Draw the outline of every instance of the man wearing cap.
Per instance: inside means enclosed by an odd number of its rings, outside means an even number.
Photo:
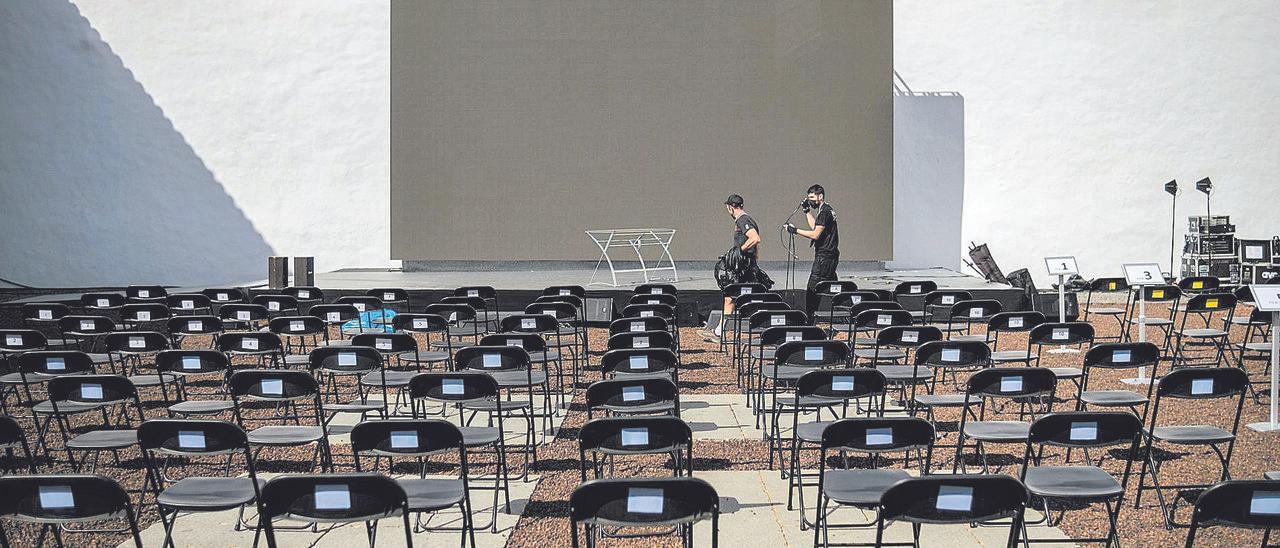
[[[761,241],[757,223],[744,209],[744,200],[740,195],[732,194],[724,202],[725,209],[734,221],[735,227],[733,245],[728,256],[732,256],[735,250],[741,254],[742,265],[723,281],[719,280],[722,289],[730,283],[741,283],[762,281],[757,264],[758,247]],[[722,335],[723,315],[721,321],[716,327],[713,334],[702,330],[703,336],[717,340]],[[726,316],[732,313],[734,306],[732,297],[725,295],[723,311]]]

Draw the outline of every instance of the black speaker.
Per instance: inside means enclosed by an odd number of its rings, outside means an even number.
[[[289,272],[288,257],[278,256],[272,256],[268,258],[268,279],[269,287],[273,289],[281,289],[289,286]]]
[[[1052,293],[1038,293],[1033,301],[1033,310],[1043,313],[1048,321],[1052,322],[1065,321],[1076,321],[1079,317],[1079,307],[1076,293],[1065,293],[1065,305],[1066,320],[1058,320],[1059,311],[1058,306],[1058,294],[1055,292]]]
[[[293,257],[293,286],[314,286],[314,257]]]

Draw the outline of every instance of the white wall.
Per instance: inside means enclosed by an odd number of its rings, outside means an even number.
[[[1004,271],[1028,266],[1039,283],[1047,283],[1042,256],[1075,253],[1085,276],[1119,275],[1122,262],[1147,261],[1168,262],[1169,200],[1161,185],[1174,177],[1189,191],[1178,200],[1179,231],[1188,214],[1204,212],[1205,198],[1190,187],[1199,178],[1210,175],[1219,189],[1213,199],[1213,213],[1231,214],[1242,235],[1267,238],[1280,233],[1280,218],[1274,212],[1280,189],[1280,61],[1274,42],[1280,34],[1280,8],[1275,1],[1211,0],[1112,0],[1055,2],[895,0],[895,69],[914,91],[951,90],[964,96],[965,181],[963,241],[987,242]]]

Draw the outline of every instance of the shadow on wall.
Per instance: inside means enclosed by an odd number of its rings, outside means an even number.
[[[959,270],[963,246],[961,240],[964,186],[964,99],[960,94],[952,92],[920,92],[911,90],[895,71],[894,100],[894,260],[887,263],[890,268],[913,268],[942,267]]]
[[[140,84],[74,5],[64,0],[6,0],[0,4],[0,235],[0,277],[38,287],[154,283],[178,285],[204,285],[261,278],[272,250],[199,157]],[[202,67],[191,66],[191,82],[200,82]]]

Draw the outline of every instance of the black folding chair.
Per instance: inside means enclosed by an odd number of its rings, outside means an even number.
[[[712,548],[718,547],[719,498],[714,488],[704,480],[687,477],[673,478],[598,479],[585,482],[576,487],[570,497],[570,525],[573,548],[580,545],[578,530],[582,524],[586,547],[590,548],[596,546],[596,538],[604,536],[649,537],[655,533],[640,533],[625,535],[618,531],[609,532],[606,528],[636,527],[640,528],[673,527],[686,548],[694,546],[694,524],[707,519],[711,520]]]
[[[679,362],[676,354],[667,348],[647,348],[643,349],[619,349],[606,351],[600,361],[602,379],[614,378],[623,379],[646,377],[658,377],[667,378],[679,385]]]
[[[1186,368],[1174,370],[1160,378],[1155,387],[1155,395],[1148,424],[1145,455],[1135,498],[1135,509],[1139,505],[1144,491],[1151,490],[1155,491],[1167,529],[1185,525],[1176,522],[1177,505],[1186,493],[1208,488],[1213,482],[1230,480],[1229,465],[1236,440],[1243,405],[1249,382],[1246,374],[1239,368]],[[1220,476],[1211,483],[1167,485],[1161,484],[1160,471],[1163,461],[1157,461],[1154,452],[1158,443],[1184,447],[1206,447],[1213,451],[1221,468]],[[1222,400],[1226,402],[1236,398],[1234,413],[1230,420],[1230,431],[1218,425],[1200,423],[1160,425],[1162,407],[1168,409],[1168,399],[1194,401]],[[1164,490],[1179,490],[1171,504],[1165,500]],[[1153,484],[1148,488],[1146,481],[1149,472]]]
[[[1141,291],[1147,306],[1147,312],[1145,324],[1148,328],[1155,327],[1161,332],[1163,341],[1160,345],[1163,351],[1167,349],[1172,336],[1177,315],[1178,305],[1181,300],[1182,293],[1178,286],[1168,285],[1151,285],[1133,289],[1126,305],[1126,313],[1122,321],[1123,341],[1133,340],[1133,329],[1138,326],[1140,313],[1138,292]],[[1159,309],[1162,305],[1167,307],[1167,311],[1163,315]]]
[[[1039,367],[1046,347],[1063,348],[1087,348],[1093,345],[1095,334],[1094,326],[1086,322],[1048,322],[1039,325],[1032,329],[1028,337],[1028,354],[1034,358],[1030,365]],[[1082,368],[1061,366],[1059,367],[1049,367],[1054,373],[1059,381],[1070,381],[1075,387],[1077,397],[1081,390]]]
[[[939,377],[949,377],[954,385],[958,372],[972,372],[989,366],[991,353],[989,347],[981,341],[932,341],[920,346],[916,351],[910,372],[903,366],[886,366],[894,376],[891,380],[903,389],[903,400],[912,416],[918,415],[921,410],[925,411],[928,422],[935,423],[935,411],[940,408],[964,408],[966,400],[965,394],[938,390]],[[926,393],[920,393],[919,386],[926,386]],[[909,385],[910,393],[905,391]],[[962,384],[956,388],[964,388]]]
[[[1180,324],[1174,331],[1172,367],[1197,366],[1220,366],[1229,346],[1229,332],[1227,328],[1231,323],[1237,303],[1236,297],[1229,293],[1201,293],[1192,296],[1186,302]],[[1190,350],[1202,349],[1208,347],[1212,358],[1198,360],[1188,354]],[[1223,323],[1223,328],[1219,328],[1213,324],[1219,321]],[[1192,316],[1199,318],[1197,322],[1191,322]]]
[[[796,402],[785,393],[794,390],[799,379],[809,372],[821,369],[848,369],[851,361],[849,348],[843,342],[829,340],[785,341],[776,347],[771,365],[760,364],[756,386],[757,392],[755,406],[758,426],[766,420],[764,438],[770,444],[770,469],[773,463],[773,454],[777,453],[779,463],[783,463],[780,418],[783,413],[799,414],[803,408],[792,405]],[[841,417],[848,407],[842,405]],[[821,328],[812,327],[816,332],[821,333]],[[766,395],[769,401],[766,408]]]
[[[310,307],[324,303],[324,293],[320,288],[312,286],[291,286],[284,289],[283,293],[296,299],[300,313],[310,315]]]
[[[217,348],[228,356],[229,361],[239,356],[254,359],[258,368],[280,368],[284,362],[283,345],[279,336],[273,333],[261,331],[252,331],[248,332],[226,332],[217,338]]]
[[[222,320],[216,316],[206,315],[179,315],[168,319],[167,328],[170,338],[170,347],[175,348],[183,348],[183,343],[188,337],[209,336],[210,342],[207,348],[215,348],[217,336],[224,330]]]
[[[71,350],[26,351],[15,358],[16,371],[0,375],[0,402],[12,393],[15,397],[16,404],[20,409],[29,407],[38,402],[32,388],[42,389],[49,379],[62,375],[92,374],[96,372],[92,359],[87,353]],[[8,414],[8,404],[4,403],[3,408]]]
[[[0,477],[0,491],[6,494],[0,498],[0,519],[29,524],[39,524],[40,530],[35,546],[41,546],[50,531],[59,545],[63,545],[61,527],[71,524],[106,521],[124,518],[128,527],[122,530],[130,533],[137,548],[143,548],[136,516],[128,494],[115,480],[97,475],[11,475]],[[0,524],[0,546],[7,548],[12,546],[4,529]]]
[[[412,528],[410,524],[407,495],[397,482],[380,474],[285,475],[276,477],[267,482],[261,491],[260,527],[265,529],[269,548],[277,548],[274,522],[278,517],[317,523],[343,524],[360,522],[364,523],[371,548],[376,545],[376,524],[379,519],[401,517],[403,521],[406,546],[412,547]]]
[[[165,533],[162,548],[175,546],[172,540],[173,528],[180,513],[209,512],[238,509],[237,531],[242,523],[244,509],[258,501],[263,481],[257,478],[256,469],[245,432],[233,423],[217,421],[170,419],[157,419],[142,423],[138,429],[138,439],[148,471],[144,489],[149,487],[154,496]],[[197,462],[205,459],[224,460],[221,477],[187,473],[179,480],[169,479],[168,472],[174,461],[195,468],[208,469]],[[237,455],[243,456],[247,477],[237,477],[240,469],[234,462]],[[258,530],[254,543],[258,541]]]
[[[360,313],[354,305],[348,303],[344,304],[320,304],[311,305],[307,310],[308,315],[319,318],[326,324],[326,331],[335,331],[337,336],[328,336],[326,344],[330,346],[349,345],[350,341],[343,327],[347,322],[360,322]]]
[[[874,363],[882,359],[890,361],[903,360],[906,356],[905,351],[900,349],[894,351],[881,345],[880,332],[889,327],[906,327],[914,325],[910,312],[900,309],[869,308],[870,303],[865,302],[860,306],[856,306],[852,309],[857,311],[853,319],[848,337],[849,344],[853,348],[855,364],[863,360],[870,360]],[[930,328],[938,333],[941,339],[940,331],[935,327]],[[866,333],[869,337],[858,337]]]
[[[155,369],[155,360],[159,353],[169,348],[169,338],[162,333],[152,331],[112,332],[105,337],[105,344],[114,372],[127,376],[137,389],[160,388],[162,400],[166,405],[170,403],[170,391],[175,389],[179,379],[176,375],[162,373]]]
[[[1031,424],[1020,420],[995,420],[988,418],[988,412],[994,414],[1001,411],[1000,406],[1016,406],[1019,419],[1026,416],[1034,417],[1052,412],[1057,381],[1056,375],[1048,368],[1032,367],[1028,368],[990,368],[979,371],[970,376],[967,382],[963,406],[961,411],[952,472],[968,473],[964,458],[965,440],[974,440],[973,447],[982,461],[984,475],[990,469],[986,446],[997,444],[1025,444]]]
[[[893,521],[904,521],[913,526],[913,546],[919,546],[920,527],[924,524],[971,524],[977,522],[988,522],[1011,517],[1010,531],[1006,546],[1012,548],[1018,543],[1030,494],[1017,479],[1003,475],[934,475],[904,479],[890,486],[881,497],[878,514],[876,546],[887,545],[883,540],[886,523]]]
[[[379,464],[385,457],[390,472],[396,459],[415,459],[419,465],[419,477],[394,480],[406,492],[408,511],[415,514],[415,533],[431,530],[457,530],[461,532],[461,545],[465,548],[468,538],[472,546],[476,546],[474,525],[469,493],[467,452],[462,432],[454,425],[444,420],[434,419],[369,420],[358,424],[350,432],[356,472],[362,472],[361,457],[374,457],[373,471],[378,471]],[[452,455],[458,457],[458,478],[428,478],[426,472],[430,458],[436,456],[447,457]],[[461,526],[450,528],[441,526],[429,527],[422,521],[422,514],[436,512],[457,506],[461,514]]]
[[[609,476],[616,476],[615,468],[617,457],[666,454],[671,456],[673,475],[693,477],[692,431],[684,421],[676,417],[656,416],[637,416],[633,417],[609,417],[590,420],[578,432],[581,481],[588,481],[588,462],[596,480],[606,476],[604,468],[607,463]]]
[[[1028,333],[1046,321],[1044,314],[1037,311],[1020,311],[1018,312],[1001,312],[991,317],[987,323],[986,339],[991,349],[991,360],[993,364],[1020,363],[1028,366],[1034,358],[1029,347],[1023,347],[1011,350],[1000,350],[1001,335],[1005,335],[1006,341],[1011,333]]]
[[[1077,396],[1077,410],[1085,410],[1090,406],[1106,408],[1124,407],[1144,421],[1147,415],[1147,407],[1155,379],[1154,372],[1160,361],[1160,350],[1154,343],[1121,343],[1106,343],[1093,346],[1086,353],[1084,358],[1081,388]],[[1145,367],[1151,368],[1151,380],[1145,394],[1124,390],[1089,390],[1090,379],[1094,371],[1101,369],[1116,371],[1135,370]]]
[[[972,334],[972,325],[977,324],[986,325],[992,316],[1002,311],[1002,306],[999,301],[988,299],[959,301],[947,308],[943,330],[949,340],[966,341],[986,341],[986,334],[978,335]]]
[[[539,444],[535,418],[542,418],[542,437],[544,442],[551,428],[551,398],[547,371],[534,370],[528,352],[522,348],[510,346],[472,346],[460,349],[455,357],[455,365],[458,370],[467,370],[488,373],[498,383],[500,390],[506,392],[507,398],[502,404],[502,415],[490,404],[484,409],[493,418],[500,420],[508,417],[521,418],[526,421],[526,445],[522,448],[527,458],[526,464],[537,465],[537,448]],[[533,396],[540,391],[542,396],[541,411]],[[524,392],[527,397],[526,401],[516,401],[518,392]],[[527,475],[528,466],[524,468]]]
[[[1077,412],[1052,413],[1039,418],[1031,425],[1019,478],[1033,496],[1042,499],[1046,523],[1056,526],[1068,509],[1101,501],[1105,505],[1109,524],[1108,535],[1098,538],[1072,538],[1076,542],[1119,543],[1118,518],[1129,476],[1141,442],[1143,422],[1136,415],[1123,412]],[[1115,457],[1124,462],[1124,470],[1120,480],[1102,468],[1111,448],[1127,446],[1127,455]],[[1045,447],[1066,449],[1062,465],[1042,465]],[[1070,453],[1073,448],[1084,451],[1085,463],[1071,466]],[[1052,519],[1050,501],[1064,503],[1057,521]],[[1023,534],[1027,543],[1046,542],[1061,542],[1057,539],[1031,539],[1024,527]],[[1097,465],[1089,458],[1090,449],[1099,450]]]
[[[941,323],[945,325],[950,315],[950,309],[954,304],[974,299],[970,291],[958,290],[935,290],[924,295],[924,323]]]
[[[23,470],[28,470],[33,474],[37,473],[37,468],[34,456],[30,447],[24,430],[14,417],[6,415],[0,415],[0,447],[4,450],[6,458],[5,471],[10,474],[16,474]],[[21,450],[26,465],[22,466],[15,456],[14,450]]]
[[[326,414],[321,400],[319,383],[309,372],[276,370],[244,370],[233,373],[228,381],[229,391],[233,400],[236,423],[248,430],[248,441],[253,448],[254,459],[266,448],[287,448],[314,445],[311,467],[313,472],[318,461],[323,471],[332,470],[332,458],[328,438]],[[264,424],[249,430],[246,425],[252,424]]]
[[[386,418],[391,414],[390,401],[390,388],[382,354],[372,347],[353,345],[351,346],[321,347],[312,351],[309,356],[309,369],[320,381],[320,390],[328,420],[340,413],[358,414],[365,421],[370,413],[375,413],[381,418]],[[341,377],[356,381],[341,385],[352,385],[355,391],[344,392],[338,381]],[[370,399],[369,391],[378,390],[380,398]],[[404,391],[397,390],[397,405]],[[398,389],[408,385],[407,377],[401,385],[396,385]]]
[[[880,505],[882,497],[890,487],[911,477],[908,471],[914,456],[916,467],[921,475],[929,475],[935,436],[934,427],[922,419],[910,417],[869,417],[841,419],[832,423],[821,432],[817,498],[814,520],[814,546],[830,544],[830,529],[870,528],[880,522],[878,518],[866,523],[833,524],[829,518],[841,505],[875,511]],[[851,468],[850,453],[865,455],[868,468]],[[903,468],[880,468],[885,461],[891,464],[894,454],[901,454]],[[845,468],[829,469],[828,463],[838,457],[843,463]],[[800,505],[802,530],[807,522],[804,514],[803,490]],[[837,543],[844,547],[852,544]]]
[[[1118,306],[1095,306],[1093,300],[1095,293],[1104,294],[1130,293],[1130,288],[1125,277],[1103,277],[1091,280],[1086,296],[1086,302],[1083,308],[1083,321],[1090,321],[1090,315],[1097,315],[1110,317],[1117,322],[1117,326],[1123,331],[1127,308]],[[1113,338],[1118,342],[1124,338],[1121,334]]]
[[[1271,531],[1280,527],[1280,483],[1275,480],[1252,480],[1248,481],[1227,481],[1219,483],[1202,493],[1196,501],[1185,544],[1187,548],[1194,546],[1196,534],[1203,528],[1214,526],[1264,530],[1261,546],[1268,547]]]
[[[226,355],[216,350],[205,349],[201,350],[172,349],[162,351],[157,355],[155,360],[157,371],[163,375],[172,375],[178,380],[175,387],[177,402],[167,406],[171,416],[181,417],[217,415],[233,410],[234,405],[225,389],[231,370],[230,362]],[[197,395],[213,397],[192,398],[191,386],[199,384],[212,385],[212,390]]]
[[[49,400],[32,407],[37,413],[49,415],[39,434],[41,441],[52,420],[58,421],[69,463],[75,472],[80,472],[85,461],[77,461],[74,452],[92,453],[94,459],[88,471],[95,472],[101,453],[111,451],[116,463],[120,463],[119,451],[137,444],[137,434],[132,425],[144,421],[145,417],[135,386],[125,377],[118,375],[68,375],[51,378],[48,383]],[[99,411],[102,421],[83,433],[72,436],[71,417],[92,412]],[[47,446],[42,440],[41,445]]]
[[[71,314],[70,307],[64,304],[56,303],[28,303],[21,306],[20,311],[23,327],[41,332],[46,338],[46,347],[52,349],[68,347],[76,344],[75,340],[66,338],[60,333],[60,320]]]
[[[278,336],[282,343],[283,362],[287,368],[300,368],[309,362],[308,355],[311,350],[328,344],[328,331],[326,323],[322,320],[313,316],[277,316],[268,321],[268,330]]]

